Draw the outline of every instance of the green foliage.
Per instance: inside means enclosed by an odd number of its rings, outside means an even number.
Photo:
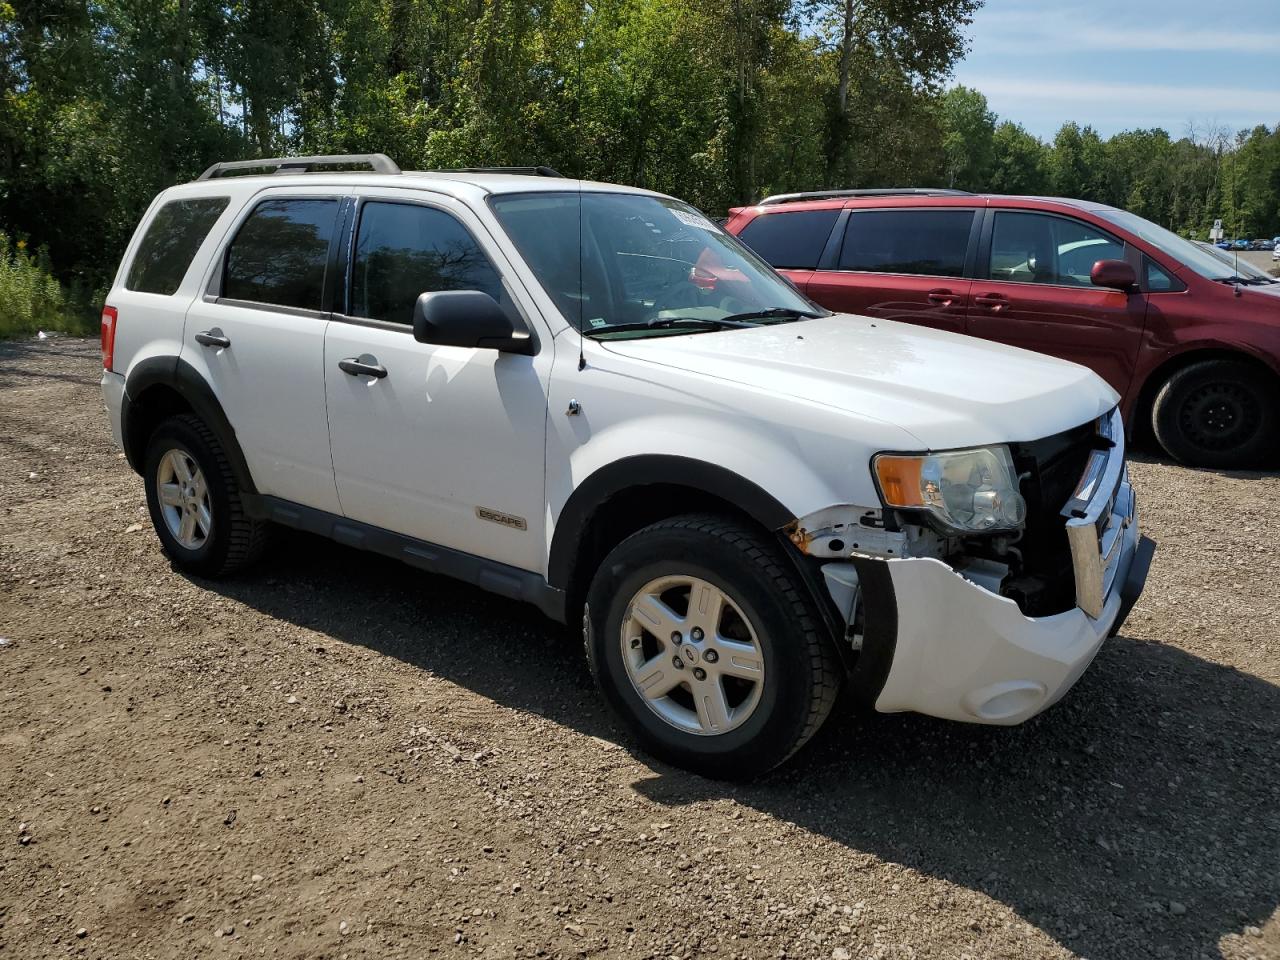
[[[61,286],[52,273],[47,251],[41,247],[33,257],[27,253],[24,242],[12,242],[7,234],[0,232],[0,338],[32,334],[41,330],[68,331],[69,327],[83,333],[69,312]]]
[[[1005,120],[996,127],[992,139],[992,161],[988,189],[998,194],[1029,195],[1042,195],[1049,192],[1049,151],[1044,144],[1017,124]]]
[[[1012,123],[997,123],[979,91],[943,88],[965,46],[964,33],[980,0],[486,0],[0,0],[0,227],[45,249],[71,304],[93,303],[106,287],[140,215],[157,191],[193,177],[216,160],[295,153],[386,151],[405,168],[547,163],[572,176],[636,184],[680,196],[715,214],[768,193],[830,187],[945,185],[1019,193],[1059,192],[1121,205],[1177,229],[1201,233],[1220,215],[1232,234],[1280,234],[1280,128],[1175,140],[1163,131],[1131,131],[1104,141],[1090,128],[1067,125],[1048,146]],[[7,248],[10,275],[27,262]]]
[[[989,179],[994,158],[995,116],[988,108],[986,98],[978,91],[962,86],[956,86],[943,95],[941,109],[947,186],[963,189],[981,189]]]

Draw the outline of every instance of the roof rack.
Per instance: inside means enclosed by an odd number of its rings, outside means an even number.
[[[390,174],[401,174],[399,166],[383,153],[366,154],[320,155],[312,156],[256,159],[215,163],[203,172],[196,180],[201,181],[217,178],[234,171],[273,169],[273,174],[309,173],[316,172],[317,167],[347,166],[360,164],[368,166],[371,173]]]
[[[452,168],[445,168],[432,172],[451,173],[491,173],[562,178],[561,174],[553,168],[543,165],[535,166],[483,166]]]
[[[770,196],[759,201],[757,206],[772,205],[802,201],[859,197],[926,196],[965,196],[972,195],[967,191],[942,188],[870,188],[789,193]]]

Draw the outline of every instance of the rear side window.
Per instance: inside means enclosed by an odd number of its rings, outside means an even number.
[[[839,264],[841,270],[952,277],[962,277],[975,210],[889,210],[852,212],[847,223]]]
[[[502,303],[502,285],[498,274],[466,228],[447,212],[421,205],[389,202],[369,202],[362,206],[352,270],[350,315],[410,325],[414,306],[421,293],[456,290],[480,290]]]
[[[228,251],[221,295],[225,298],[321,311],[329,248],[335,226],[338,201],[325,199],[278,199],[261,202],[241,226]]]
[[[126,288],[133,291],[166,295],[176,292],[196,252],[229,202],[227,196],[169,201],[157,211],[146,231],[130,266],[125,283]]]
[[[839,215],[839,209],[762,214],[750,221],[738,237],[774,267],[782,269],[816,269],[823,250]]]
[[[989,278],[995,280],[1073,286],[1092,286],[1091,271],[1097,260],[1125,258],[1125,244],[1092,226],[1075,220],[1045,214],[1002,211],[996,214],[991,243]]]

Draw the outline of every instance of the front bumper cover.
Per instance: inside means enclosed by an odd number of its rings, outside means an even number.
[[[1114,444],[1094,458],[1066,512],[1076,578],[1077,607],[1049,617],[1027,618],[1015,602],[965,578],[945,563],[934,558],[858,559],[856,565],[866,609],[866,629],[860,661],[854,673],[855,686],[882,712],[913,711],[957,721],[1010,725],[1022,722],[1059,700],[1086,670],[1106,638],[1118,630],[1143,589],[1155,545],[1138,532],[1136,501],[1124,465],[1123,435],[1116,416],[1105,428],[1114,431]],[[867,582],[874,573],[877,585]]]

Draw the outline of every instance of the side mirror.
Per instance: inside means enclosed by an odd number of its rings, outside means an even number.
[[[440,345],[489,349],[532,356],[536,349],[536,342],[526,326],[512,319],[490,294],[476,290],[429,292],[421,294],[413,308],[413,336],[418,342]]]
[[[1096,261],[1091,270],[1091,282],[1096,286],[1118,290],[1128,293],[1134,292],[1137,288],[1137,277],[1133,267],[1126,261],[1110,259]]]

